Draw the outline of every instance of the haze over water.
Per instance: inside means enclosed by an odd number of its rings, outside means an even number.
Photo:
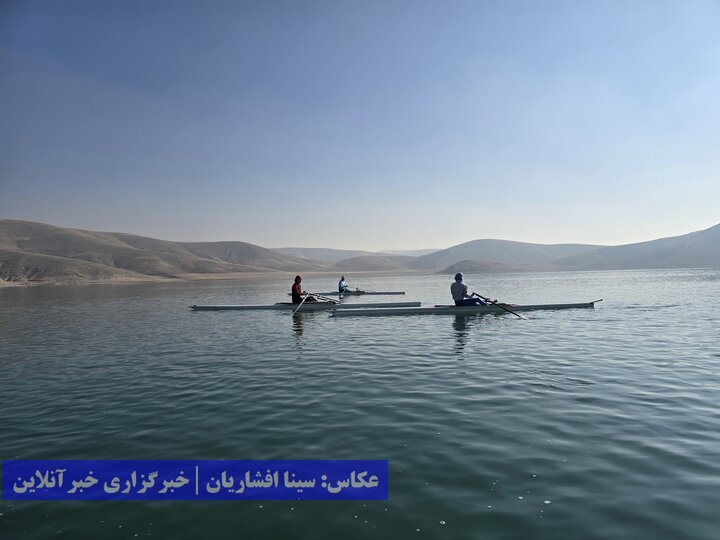
[[[719,270],[689,270],[516,274],[465,276],[472,291],[513,303],[581,302],[605,298],[594,310],[531,312],[524,321],[511,315],[458,318],[451,316],[381,317],[336,319],[323,312],[295,315],[285,312],[191,312],[186,306],[197,303],[268,303],[286,300],[289,280],[0,289],[0,459],[388,459],[390,466],[390,499],[382,502],[0,502],[0,538],[339,538],[716,538],[720,525],[720,421]],[[348,282],[374,290],[407,290],[407,296],[353,299],[349,302],[421,300],[430,304],[449,302],[449,276],[362,277]],[[306,277],[307,290],[332,290],[334,278]]]

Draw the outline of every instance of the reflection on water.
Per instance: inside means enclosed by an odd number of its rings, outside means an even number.
[[[298,351],[298,352],[302,352],[303,335],[305,332],[305,318],[307,315],[307,313],[292,313],[292,326],[293,336],[295,336],[295,345]]]
[[[292,328],[296,338],[297,342],[300,343],[302,337],[304,332],[304,324],[306,313],[294,313],[292,316]]]
[[[455,334],[456,344],[455,349],[457,353],[463,352],[468,340],[468,327],[469,329],[468,320],[469,316],[463,315],[455,315],[452,325]]]
[[[493,314],[469,314],[465,315],[454,315],[452,318],[452,328],[455,341],[455,345],[454,349],[457,354],[465,351],[467,344],[472,337],[482,340],[483,336],[478,336],[478,333],[485,332],[488,324],[492,323],[492,321],[498,320],[497,316]]]

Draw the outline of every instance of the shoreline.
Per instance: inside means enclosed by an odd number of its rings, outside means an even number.
[[[24,281],[0,281],[0,290],[6,289],[65,286],[92,285],[121,285],[186,283],[208,281],[236,281],[266,279],[270,280],[279,279],[285,279],[292,280],[297,272],[278,272],[247,272],[220,274],[182,274],[172,277],[149,276],[145,279],[141,278],[125,279],[72,279],[52,278],[40,280]],[[358,277],[368,276],[421,275],[434,275],[435,272],[404,270],[384,270],[378,271],[339,272],[333,271],[315,271],[299,272],[303,276],[337,276],[342,275]]]
[[[0,291],[12,289],[43,287],[91,285],[105,285],[118,286],[155,283],[160,284],[219,281],[268,280],[292,280],[297,273],[285,271],[275,271],[273,272],[248,272],[213,274],[179,274],[173,277],[151,276],[126,279],[73,279],[51,278],[42,280],[8,281],[0,280]],[[577,269],[569,270],[546,269],[501,271],[467,272],[468,275],[521,274],[547,273],[558,274],[565,273],[622,271],[627,272],[655,270],[660,271],[687,270],[720,270],[720,268],[712,266],[697,266],[699,267],[626,268]],[[298,272],[303,276],[336,277],[342,274],[351,278],[397,276],[449,276],[453,274],[423,270],[395,269],[397,270],[357,271],[312,271]]]

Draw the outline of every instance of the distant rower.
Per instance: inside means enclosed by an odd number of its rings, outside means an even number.
[[[346,292],[348,288],[345,282],[345,276],[343,275],[338,283],[338,292],[342,294],[342,293]]]
[[[486,305],[486,303],[478,297],[477,293],[474,292],[468,295],[468,287],[463,282],[463,274],[458,272],[455,276],[455,281],[450,288],[452,296],[456,306]]]

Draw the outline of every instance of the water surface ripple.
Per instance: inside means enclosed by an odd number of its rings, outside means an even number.
[[[689,270],[487,275],[466,277],[476,291],[516,303],[578,302],[606,298],[596,309],[530,313],[526,322],[511,316],[443,316],[333,319],[327,313],[191,312],[186,306],[196,303],[267,303],[285,299],[286,280],[119,286],[88,286],[0,290],[0,459],[388,459],[391,472],[390,500],[378,502],[0,502],[0,538],[18,538],[368,538],[717,538],[720,530],[720,345],[719,270]],[[410,300],[447,303],[449,282],[445,276],[363,277],[367,289],[407,290],[406,297],[373,297],[371,301]],[[320,277],[308,279],[307,288],[328,289]]]

